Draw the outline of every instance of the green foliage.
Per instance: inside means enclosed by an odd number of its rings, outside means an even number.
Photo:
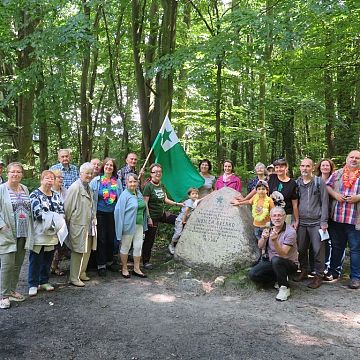
[[[357,0],[301,1],[267,1],[259,0],[244,2],[200,1],[178,2],[175,51],[160,57],[161,21],[164,12],[161,3],[141,0],[139,4],[142,12],[141,59],[150,114],[153,110],[157,91],[156,77],[158,73],[165,79],[173,77],[172,120],[189,155],[194,162],[205,157],[213,161],[215,170],[217,161],[216,108],[219,94],[218,65],[221,64],[220,125],[221,142],[220,147],[222,158],[230,157],[236,161],[236,171],[245,179],[252,176],[249,171],[260,158],[260,142],[265,146],[266,163],[278,156],[287,155],[293,167],[303,156],[309,156],[316,160],[329,154],[341,163],[349,149],[359,147],[360,113],[360,82],[358,78],[360,51],[360,8]],[[92,106],[90,115],[92,154],[100,158],[104,156],[105,142],[110,141],[109,154],[122,161],[128,149],[140,153],[142,149],[142,130],[139,120],[139,88],[135,78],[132,30],[132,2],[102,1],[87,1],[90,13],[89,20],[84,13],[83,2],[66,0],[40,1],[25,0],[17,1],[10,0],[1,2],[0,9],[0,156],[9,160],[15,158],[22,144],[16,141],[20,128],[17,113],[21,96],[35,94],[32,110],[34,139],[39,139],[44,121],[47,128],[48,165],[56,162],[56,152],[59,147],[72,147],[75,163],[81,159],[80,88],[84,55],[90,49],[91,57],[87,95],[90,96],[91,78],[94,74],[93,91],[89,102]],[[19,57],[27,48],[31,49],[33,62],[27,66],[19,67]],[[34,24],[33,30],[22,37],[24,13]],[[33,141],[34,166],[38,167],[41,142]],[[158,12],[154,18],[149,18],[150,6],[156,4]],[[111,120],[110,130],[105,118],[110,114]],[[327,86],[330,101],[324,100]],[[155,35],[153,44],[149,42],[150,34]]]

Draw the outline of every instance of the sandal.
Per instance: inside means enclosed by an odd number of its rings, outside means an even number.
[[[64,276],[65,274],[66,273],[62,271],[58,268],[54,269],[51,269],[51,273],[56,275],[59,276]]]
[[[8,298],[10,301],[21,302],[25,300],[25,297],[19,293],[15,291],[11,291],[8,297]]]

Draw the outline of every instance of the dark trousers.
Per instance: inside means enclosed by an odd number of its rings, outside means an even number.
[[[298,268],[297,264],[287,259],[276,256],[269,261],[261,261],[250,270],[249,276],[252,281],[264,284],[269,284],[277,282],[279,286],[285,286],[289,288],[288,277],[295,274]]]
[[[313,226],[307,226],[299,225],[297,233],[300,269],[309,272],[309,248],[312,248],[313,252],[314,270],[318,276],[322,276],[324,271],[325,263],[325,244],[321,240],[319,232],[320,227],[319,225]]]
[[[150,261],[152,248],[155,240],[158,228],[158,224],[160,223],[175,224],[175,221],[177,216],[168,212],[164,212],[161,217],[162,218],[156,219],[152,219],[153,221],[153,226],[149,226],[147,231],[145,232],[145,236],[142,249],[142,258],[143,264],[151,262]]]
[[[52,251],[44,251],[44,247],[42,247],[40,253],[38,254],[30,250],[29,259],[29,268],[28,279],[29,287],[38,287],[38,285],[45,284],[49,282],[50,270],[51,265],[54,254],[54,250]]]
[[[98,211],[97,214],[97,244],[96,257],[98,269],[99,268],[107,267],[105,266],[111,264],[113,260],[113,252],[114,244],[115,230],[114,213],[110,213]]]

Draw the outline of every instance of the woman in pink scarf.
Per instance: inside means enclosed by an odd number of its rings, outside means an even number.
[[[241,192],[242,187],[240,178],[236,176],[233,172],[234,166],[233,167],[233,162],[230,160],[225,160],[224,163],[223,167],[224,171],[223,175],[218,178],[215,185],[215,189],[218,190],[224,187],[229,187],[237,191]]]

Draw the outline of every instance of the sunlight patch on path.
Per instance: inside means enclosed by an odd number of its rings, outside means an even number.
[[[148,294],[147,297],[147,299],[153,302],[158,303],[170,303],[175,301],[176,299],[177,298],[173,295],[161,294]]]

